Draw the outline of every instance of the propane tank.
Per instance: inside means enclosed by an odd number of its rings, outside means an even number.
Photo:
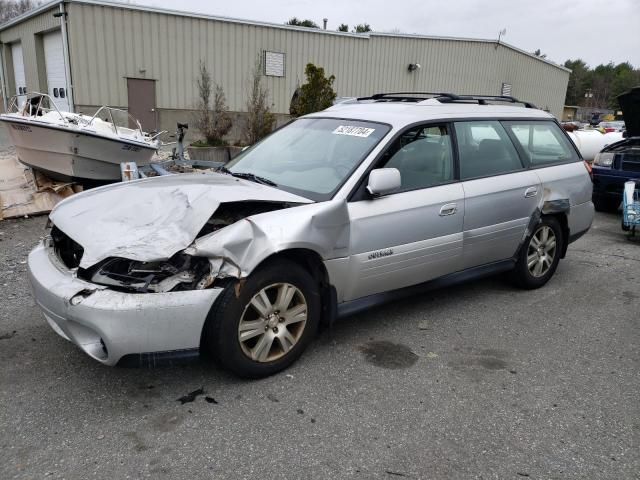
[[[567,132],[570,137],[580,152],[584,160],[591,162],[595,157],[607,144],[613,143],[617,140],[612,140],[612,138],[595,130],[577,130],[572,132]]]

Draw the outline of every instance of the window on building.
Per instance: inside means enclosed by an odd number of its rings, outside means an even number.
[[[264,54],[264,59],[263,63],[264,67],[264,75],[268,76],[283,77],[285,76],[285,54],[277,52],[265,51]]]
[[[501,94],[501,95],[506,96],[511,96],[512,89],[512,85],[508,83],[502,83]]]
[[[496,121],[472,121],[470,122],[455,122],[455,129],[459,152],[460,170],[461,179],[467,179],[502,174],[517,171],[524,168],[516,150],[507,133],[500,123]]]
[[[575,149],[570,145],[565,135],[554,122],[546,121],[535,122],[527,121],[513,121],[511,122],[502,122],[505,126],[513,135],[524,151],[528,158],[531,165],[536,166],[547,164],[563,162],[574,161],[578,159]]]

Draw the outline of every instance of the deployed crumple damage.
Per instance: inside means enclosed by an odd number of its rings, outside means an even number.
[[[314,251],[323,259],[346,256],[349,244],[349,218],[346,201],[342,200],[333,201],[300,206],[287,211],[286,220],[275,212],[271,212],[248,217],[214,233],[199,238],[184,252],[191,255],[207,257],[211,259],[211,276],[220,278],[229,276],[239,278],[246,277],[266,258],[280,251],[299,248]]]
[[[570,212],[570,200],[567,198],[563,198],[563,192],[555,192],[548,188],[545,188],[539,204],[531,216],[522,238],[514,255],[514,259],[517,258],[519,251],[527,239],[534,231],[540,220],[543,215],[562,213],[566,214]]]
[[[311,203],[311,200],[274,188],[222,174],[185,174],[152,178],[102,187],[73,196],[58,204],[50,216],[53,224],[85,249],[80,262],[80,268],[87,268],[110,257],[116,257],[145,262],[165,260],[189,246],[223,201],[224,202],[258,201],[297,204]]]

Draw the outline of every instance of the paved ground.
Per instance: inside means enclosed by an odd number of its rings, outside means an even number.
[[[620,230],[617,216],[599,214],[591,233],[574,244],[547,287],[534,292],[517,291],[498,278],[451,288],[386,306],[339,322],[332,332],[322,334],[297,364],[282,374],[260,381],[240,381],[207,364],[149,370],[102,367],[57,335],[46,325],[31,297],[25,274],[27,252],[43,233],[45,217],[0,222],[0,278],[3,300],[0,309],[0,479],[67,478],[344,478],[640,479],[640,376],[639,372],[640,242],[630,242]],[[203,386],[205,394],[182,406],[176,399]]]

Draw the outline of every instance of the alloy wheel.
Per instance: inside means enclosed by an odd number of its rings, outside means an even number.
[[[556,236],[552,228],[547,225],[541,225],[532,236],[529,243],[527,255],[527,266],[531,275],[535,277],[542,277],[547,273],[553,264],[556,253]]]
[[[258,362],[269,362],[277,360],[286,355],[299,341],[306,325],[308,308],[306,300],[301,291],[293,285],[288,283],[276,283],[263,288],[252,298],[245,308],[238,327],[238,339],[244,354],[252,360]]]

